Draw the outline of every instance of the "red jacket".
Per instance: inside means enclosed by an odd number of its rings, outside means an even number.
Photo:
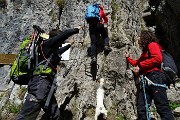
[[[138,65],[142,71],[142,73],[146,73],[151,72],[157,70],[159,70],[161,68],[162,58],[162,49],[160,45],[154,42],[153,42],[149,44],[148,47],[148,51],[144,51],[141,55],[139,59],[135,60],[131,59],[133,58],[128,57],[127,60],[132,66],[136,66]],[[149,51],[149,56],[148,54]]]
[[[108,23],[108,19],[105,13],[104,14],[104,10],[102,6],[100,4],[100,14],[99,12],[100,16],[100,23],[104,24]]]

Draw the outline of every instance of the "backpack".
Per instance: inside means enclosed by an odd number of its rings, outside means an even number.
[[[162,50],[163,61],[161,65],[162,69],[163,69],[166,76],[166,83],[169,88],[171,83],[172,84],[174,85],[175,88],[175,82],[176,82],[178,77],[177,74],[178,72],[177,67],[172,56],[171,55],[171,54],[164,50]]]
[[[99,4],[95,3],[94,3],[90,5],[89,5],[86,10],[85,14],[85,18],[88,23],[92,20],[95,20],[93,19],[100,21],[100,17],[99,10],[100,12]]]
[[[29,81],[30,75],[30,70],[28,68],[28,62],[30,58],[30,54],[28,53],[27,49],[31,41],[31,37],[29,35],[22,43],[20,47],[20,49],[13,64],[11,68],[10,75],[10,79],[15,83],[21,85],[27,85]]]
[[[40,51],[40,48],[43,42],[43,37],[40,36],[41,33],[45,33],[44,32],[39,26],[33,25],[34,31],[32,35],[33,36],[28,36],[22,43],[20,47],[19,52],[11,68],[10,75],[10,80],[11,80],[15,83],[21,85],[27,85],[32,75],[52,75],[53,72],[51,67],[48,66],[49,60],[52,58],[50,57],[44,60],[40,61],[38,60],[40,53],[43,54],[42,50]]]

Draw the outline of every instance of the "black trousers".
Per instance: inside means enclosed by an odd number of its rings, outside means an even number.
[[[109,46],[109,39],[107,31],[104,26],[103,24],[97,23],[93,23],[89,25],[89,33],[91,41],[91,56],[95,56],[96,54],[97,47],[97,43],[100,38],[100,34],[103,39],[104,41],[104,46]]]
[[[174,118],[171,109],[169,108],[167,95],[166,90],[166,88],[157,86],[154,86],[150,85],[152,86],[147,86],[145,90],[146,90],[147,103],[151,105],[152,100],[154,100],[154,103],[156,107],[157,111],[161,118],[161,120],[174,120]],[[137,99],[137,104],[138,120],[146,120],[146,112],[144,94],[142,89],[141,88],[138,92]],[[146,75],[152,82],[160,84],[164,84],[165,78],[165,74],[159,71],[155,71],[153,72],[152,72],[147,75]]]
[[[34,96],[32,97],[27,97],[20,113],[17,117],[16,120],[36,120],[37,117],[41,109],[41,107],[44,111],[45,112],[42,117],[41,120],[58,120],[60,116],[60,111],[58,107],[57,100],[56,102],[55,96],[52,97],[50,101],[49,108],[47,109],[44,108],[45,102],[47,98],[47,96],[49,92],[51,87],[52,81],[46,77],[39,76],[35,76],[29,81],[28,86],[28,95],[26,96]]]

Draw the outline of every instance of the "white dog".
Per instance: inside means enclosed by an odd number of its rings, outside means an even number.
[[[100,83],[96,93],[96,99],[97,101],[95,115],[95,120],[98,120],[98,117],[101,115],[103,115],[103,119],[106,119],[107,115],[107,110],[105,109],[103,101],[104,97],[104,91],[103,86],[105,81],[102,77],[99,81],[99,83]]]

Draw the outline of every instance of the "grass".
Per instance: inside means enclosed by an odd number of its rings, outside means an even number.
[[[180,104],[179,103],[175,103],[171,102],[170,101],[169,106],[171,109],[172,110],[177,109],[175,108],[180,107]]]
[[[125,120],[123,116],[123,115],[120,114],[117,120]]]
[[[27,91],[28,90],[24,87],[22,87],[19,92],[18,94],[18,98],[19,96],[20,100],[23,100],[24,98],[24,96]]]
[[[8,105],[7,103],[7,109],[9,113],[13,113],[18,114],[20,111],[22,107],[22,104],[18,105],[17,105],[13,103],[9,103]]]
[[[116,0],[112,0],[111,5],[112,9],[111,18],[113,22],[115,19],[115,17],[117,13],[120,9],[120,5],[118,4]]]

